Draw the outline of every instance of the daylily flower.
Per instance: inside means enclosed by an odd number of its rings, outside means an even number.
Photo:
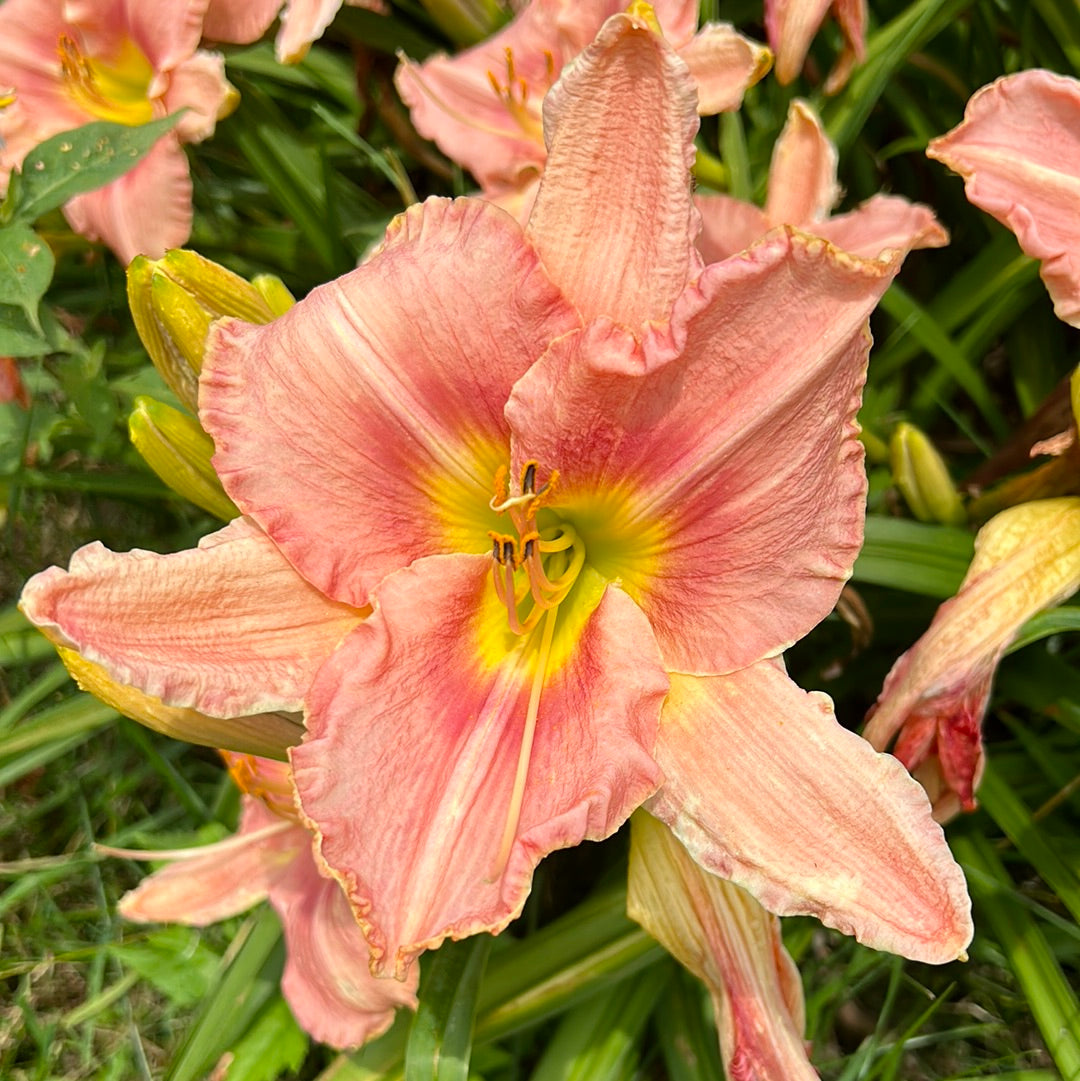
[[[526,221],[547,156],[541,112],[545,95],[565,66],[591,42],[605,19],[627,7],[621,0],[530,0],[513,22],[489,40],[452,58],[440,53],[420,64],[403,60],[394,79],[419,134],[434,140],[446,155],[472,172],[484,195]],[[661,0],[652,6],[663,32],[689,66],[697,84],[699,113],[706,115],[739,107],[745,89],[763,77],[772,62],[768,50],[739,34],[729,24],[710,24],[695,33],[699,4],[690,0]]]
[[[764,0],[766,32],[770,46],[776,56],[776,77],[784,86],[794,80],[801,72],[812,41],[827,14],[833,15],[844,38],[844,46],[825,84],[825,94],[834,94],[844,87],[856,63],[864,60],[867,12],[866,0]]]
[[[817,1081],[818,1073],[810,1064],[803,1039],[805,1012],[800,975],[782,942],[779,920],[764,909],[746,891],[703,870],[663,824],[641,811],[633,815],[628,891],[628,913],[707,985],[713,1001],[725,1075],[731,1081]]]
[[[121,0],[7,0],[0,7],[0,68],[14,89],[15,101],[0,111],[0,185],[6,187],[7,177],[33,146],[56,134],[99,119],[136,125],[187,108],[174,129],[162,137],[142,160],[117,181],[68,201],[63,210],[73,230],[91,239],[104,241],[125,264],[140,252],[156,256],[187,241],[192,224],[191,181],[182,143],[202,141],[213,133],[216,121],[233,109],[237,95],[225,80],[222,56],[197,49],[202,29],[199,5],[186,0],[161,0],[152,4]]]
[[[1042,261],[1041,275],[1054,302],[1057,316],[1074,326],[1080,326],[1080,173],[1080,81],[1038,69],[1002,78],[977,92],[968,103],[963,122],[949,133],[931,141],[926,153],[963,176],[968,199],[1014,231],[1025,253]]]
[[[792,225],[830,241],[836,247],[866,258],[874,258],[890,247],[906,252],[916,248],[943,246],[949,239],[930,209],[897,196],[876,195],[851,213],[829,217],[841,194],[837,178],[837,153],[810,104],[797,99],[790,104],[786,124],[774,147],[765,208],[725,195],[700,195],[696,201],[702,216],[702,231],[698,245],[706,262],[714,262],[738,252],[778,225]]]
[[[204,36],[210,40],[224,43],[245,44],[259,40],[280,13],[280,26],[275,45],[277,59],[282,63],[297,63],[303,59],[313,42],[322,36],[342,6],[343,0],[210,0],[204,19]],[[346,4],[380,12],[388,10],[382,0],[344,0]]]
[[[973,810],[984,758],[980,730],[997,664],[1025,622],[1037,613],[1063,601],[1080,587],[1080,498],[1066,497],[1031,502],[1007,509],[990,520],[977,534],[975,555],[957,595],[941,605],[928,630],[892,667],[863,735],[881,751],[896,739],[893,752],[928,789],[938,821],[946,821],[962,810]]]
[[[235,836],[218,843],[170,851],[103,850],[107,853],[132,858],[173,861],[150,876],[120,901],[119,910],[125,918],[143,922],[179,922],[200,927],[241,913],[268,898],[282,922],[287,954],[281,990],[298,1023],[315,1039],[338,1048],[357,1047],[390,1027],[397,1007],[416,1008],[417,972],[404,981],[374,978],[368,970],[369,951],[340,885],[320,869],[312,850],[312,835],[299,821],[289,767],[283,763],[223,752],[234,780],[244,792],[240,825]]]
[[[703,866],[743,886],[776,913],[809,912],[873,945],[935,962],[960,956],[972,932],[965,886],[922,791],[897,762],[836,723],[827,697],[799,690],[776,657],[830,611],[860,547],[866,482],[855,420],[868,352],[867,316],[897,270],[900,255],[862,261],[793,230],[780,230],[745,254],[704,269],[694,248],[690,167],[697,121],[694,85],[683,63],[644,15],[614,15],[546,99],[549,162],[527,230],[487,201],[433,199],[400,215],[371,259],[263,327],[223,319],[212,331],[200,383],[200,418],[216,443],[215,469],[243,515],[189,553],[116,555],[93,545],[28,582],[21,604],[31,620],[129,686],[216,716],[304,708],[307,736],[290,754],[303,818],[352,902],[372,951],[372,972],[403,975],[416,955],[447,938],[503,929],[522,909],[537,862],[551,850],[610,835],[645,800]]]

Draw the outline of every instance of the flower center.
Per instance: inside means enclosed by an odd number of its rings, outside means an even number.
[[[57,52],[61,64],[63,81],[69,95],[80,108],[96,118],[134,126],[153,120],[153,107],[148,91],[154,75],[153,66],[131,38],[124,38],[116,54],[107,60],[90,56],[75,38],[63,32],[58,39]]]
[[[495,93],[507,110],[511,117],[528,137],[538,142],[543,142],[542,120],[540,105],[544,96],[555,80],[555,62],[551,51],[544,51],[546,82],[540,95],[531,95],[528,81],[519,74],[515,66],[512,49],[507,46],[505,50],[506,64],[506,84],[502,84],[493,72],[488,71],[488,78]]]

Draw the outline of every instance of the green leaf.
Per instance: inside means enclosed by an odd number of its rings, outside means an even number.
[[[0,303],[0,354],[15,357],[26,357],[41,356],[51,351],[50,343],[42,333],[27,316],[24,310],[16,305]]]
[[[54,136],[29,151],[24,161],[14,205],[4,207],[7,220],[31,222],[49,211],[61,206],[74,196],[102,187],[126,173],[146,155],[157,140],[174,127],[182,114],[178,112],[138,127],[101,120]]]
[[[309,1044],[308,1038],[296,1022],[283,998],[278,997],[271,1000],[242,1040],[232,1048],[232,1059],[228,1071],[228,1081],[272,1081],[287,1072],[296,1073],[305,1057]]]
[[[113,945],[110,950],[124,965],[152,984],[178,1006],[190,1006],[199,1001],[206,993],[214,973],[220,962],[220,957],[202,943],[199,932],[195,929],[173,925],[150,932],[144,941],[126,945]]]
[[[55,263],[51,249],[31,228],[21,224],[13,224],[0,229],[0,304],[16,306],[24,312],[29,322],[39,336],[44,333],[37,313],[40,302],[52,279]]]
[[[864,547],[855,564],[852,577],[854,581],[887,586],[913,593],[944,599],[956,593],[973,553],[973,537],[962,529],[872,515],[867,518]]]
[[[425,969],[419,995],[419,1005],[409,1034],[405,1060],[405,1081],[467,1081],[478,993],[493,939],[486,935],[478,935],[458,942],[447,942],[434,954]]]

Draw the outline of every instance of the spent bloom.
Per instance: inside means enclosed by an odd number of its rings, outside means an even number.
[[[972,933],[965,886],[922,791],[897,762],[836,723],[828,697],[804,692],[788,678],[778,654],[830,612],[860,546],[866,481],[855,421],[869,346],[866,319],[898,268],[899,253],[864,261],[793,230],[779,230],[741,256],[704,268],[695,248],[690,169],[697,118],[693,79],[646,12],[614,15],[546,98],[547,166],[527,229],[487,201],[433,199],[400,215],[371,259],[262,327],[224,319],[210,332],[198,402],[224,488],[243,515],[187,553],[117,555],[93,544],[27,583],[22,608],[49,636],[147,694],[218,717],[303,709],[307,734],[289,751],[302,819],[315,832],[318,854],[345,889],[371,948],[373,972],[404,977],[416,955],[446,938],[502,929],[522,910],[536,863],[552,850],[611,835],[640,804],[668,824],[700,865],[746,888],[772,911],[812,913],[868,943],[934,962],[960,956]]]
[[[929,208],[910,202],[900,196],[876,195],[851,213],[829,216],[842,195],[837,178],[837,151],[823,129],[819,118],[808,103],[796,99],[789,107],[786,123],[773,149],[765,208],[725,195],[700,195],[696,201],[702,216],[702,229],[698,245],[706,262],[715,262],[747,247],[773,227],[787,224],[821,237],[843,250],[869,259],[892,247],[905,252],[914,248],[943,246],[949,239]]]
[[[241,913],[267,898],[281,919],[287,954],[281,990],[298,1023],[315,1039],[336,1047],[357,1047],[390,1027],[397,1007],[415,1008],[416,971],[404,982],[373,977],[369,970],[369,951],[340,885],[320,869],[312,850],[312,835],[298,819],[289,767],[284,763],[223,751],[232,776],[244,794],[239,828],[233,837],[214,844],[169,851],[104,850],[116,855],[170,861],[120,900],[121,915],[142,922],[179,922],[200,927]]]
[[[1013,230],[1026,253],[1042,262],[1041,275],[1055,305],[1057,317],[1077,327],[1080,323],[1080,81],[1038,69],[1004,77],[978,91],[967,104],[964,121],[952,131],[931,141],[926,153],[963,176],[968,200]]]
[[[855,64],[864,60],[867,13],[866,0],[765,0],[764,8],[766,32],[769,44],[776,57],[776,77],[784,86],[793,81],[801,72],[813,39],[827,15],[832,13],[844,38],[842,51],[826,81],[824,89],[827,94],[837,93],[845,85]]]
[[[1029,618],[1067,598],[1080,587],[1080,498],[1064,497],[1026,503],[1005,510],[985,524],[977,535],[975,555],[958,593],[940,606],[928,630],[892,667],[864,732],[865,738],[882,751],[895,740],[893,752],[915,775],[929,792],[938,821],[946,821],[962,810],[972,810],[985,756],[980,732],[998,662]]]
[[[485,196],[496,201],[525,221],[547,156],[542,119],[543,98],[567,64],[591,42],[605,19],[627,7],[616,0],[530,0],[508,26],[486,41],[453,57],[441,53],[419,64],[403,60],[395,79],[401,97],[410,108],[414,126],[422,135],[435,141],[443,152],[472,172]],[[765,74],[771,61],[768,50],[737,33],[729,24],[708,24],[696,33],[698,3],[687,0],[661,0],[652,7],[663,32],[689,66],[697,87],[699,112],[704,115],[738,108],[745,90]]]
[[[13,101],[0,111],[0,186],[33,146],[56,134],[98,120],[137,125],[186,108],[178,123],[125,175],[99,189],[74,197],[63,208],[74,231],[107,244],[125,264],[140,252],[155,256],[188,240],[192,217],[192,184],[182,143],[199,142],[213,133],[216,122],[233,108],[237,96],[225,79],[222,56],[197,49],[202,31],[200,5],[186,0],[161,0],[152,4],[123,0],[6,0],[0,7],[0,69],[13,90]]]

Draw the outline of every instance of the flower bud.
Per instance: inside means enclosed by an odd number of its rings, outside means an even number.
[[[102,666],[88,660],[73,649],[57,645],[57,653],[81,689],[99,698],[112,708],[151,729],[190,743],[282,760],[287,757],[287,748],[300,742],[304,726],[291,715],[283,713],[267,713],[235,718],[214,718],[190,708],[170,706],[153,696],[113,680]]]
[[[890,443],[890,454],[893,479],[915,517],[921,521],[952,525],[964,524],[966,518],[961,498],[953,483],[944,460],[924,433],[908,423],[900,423],[894,431]]]
[[[174,249],[156,261],[138,255],[128,267],[127,278],[129,304],[137,331],[160,374],[182,403],[195,412],[197,404],[197,376],[201,369],[207,334],[213,321],[224,316],[234,316],[251,323],[262,324],[270,322],[280,314],[288,292],[282,284],[276,291],[266,284],[261,289],[223,267],[190,250]]]
[[[148,396],[138,396],[129,419],[129,431],[132,442],[149,466],[171,489],[215,516],[227,522],[240,513],[225,492],[211,463],[214,447],[212,440],[193,417]]]

